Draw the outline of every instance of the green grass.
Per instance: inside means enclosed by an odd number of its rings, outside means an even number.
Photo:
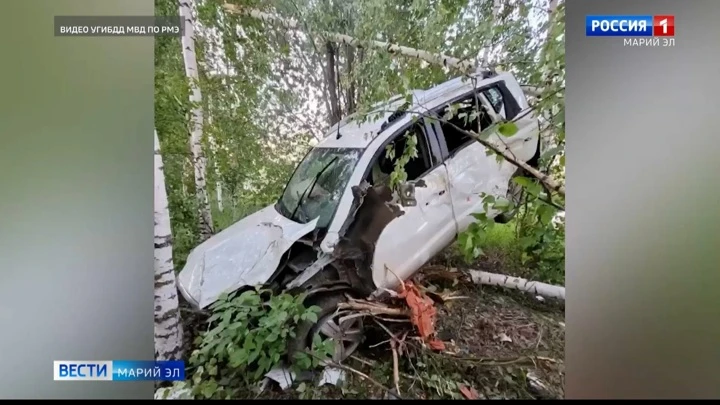
[[[481,245],[485,249],[490,249],[511,250],[515,249],[517,245],[516,228],[513,222],[506,224],[494,224],[481,239],[482,240]]]

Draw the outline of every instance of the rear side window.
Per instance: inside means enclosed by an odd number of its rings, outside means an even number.
[[[500,91],[497,87],[492,87],[482,92],[485,96],[490,102],[493,108],[496,113],[500,113],[504,104],[503,96]]]

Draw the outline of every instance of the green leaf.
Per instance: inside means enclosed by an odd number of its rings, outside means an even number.
[[[498,132],[502,135],[506,137],[509,137],[514,135],[518,132],[518,128],[516,124],[513,122],[505,122],[498,125]]]
[[[315,323],[318,321],[318,317],[316,313],[312,312],[305,312],[306,320],[307,320],[313,323]]]
[[[510,205],[510,201],[504,198],[497,198],[493,206],[495,208],[499,209],[508,208]]]
[[[542,160],[544,161],[556,155],[563,150],[563,146],[558,146],[549,149],[542,154],[541,159]]]

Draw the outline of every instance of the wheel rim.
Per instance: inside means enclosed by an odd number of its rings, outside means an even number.
[[[332,339],[334,346],[333,361],[340,362],[344,360],[348,357],[357,349],[361,342],[363,337],[363,326],[361,317],[354,317],[350,319],[342,319],[336,314],[330,314],[321,318],[318,322],[316,328],[316,333],[320,335],[323,339]]]

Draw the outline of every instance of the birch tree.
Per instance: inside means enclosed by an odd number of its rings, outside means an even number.
[[[206,179],[206,159],[203,152],[203,118],[201,89],[199,83],[198,64],[195,49],[195,34],[193,13],[194,5],[194,0],[179,0],[179,13],[184,25],[184,32],[181,39],[182,51],[186,74],[191,88],[190,100],[191,104],[190,137],[190,146],[194,169],[196,193],[198,201],[200,238],[202,242],[213,234],[213,224]]]
[[[154,268],[155,275],[154,280],[154,330],[155,356],[157,360],[173,360],[182,358],[183,336],[183,331],[180,317],[178,293],[172,255],[172,240],[170,218],[163,165],[158,136],[155,129],[154,134]]]

